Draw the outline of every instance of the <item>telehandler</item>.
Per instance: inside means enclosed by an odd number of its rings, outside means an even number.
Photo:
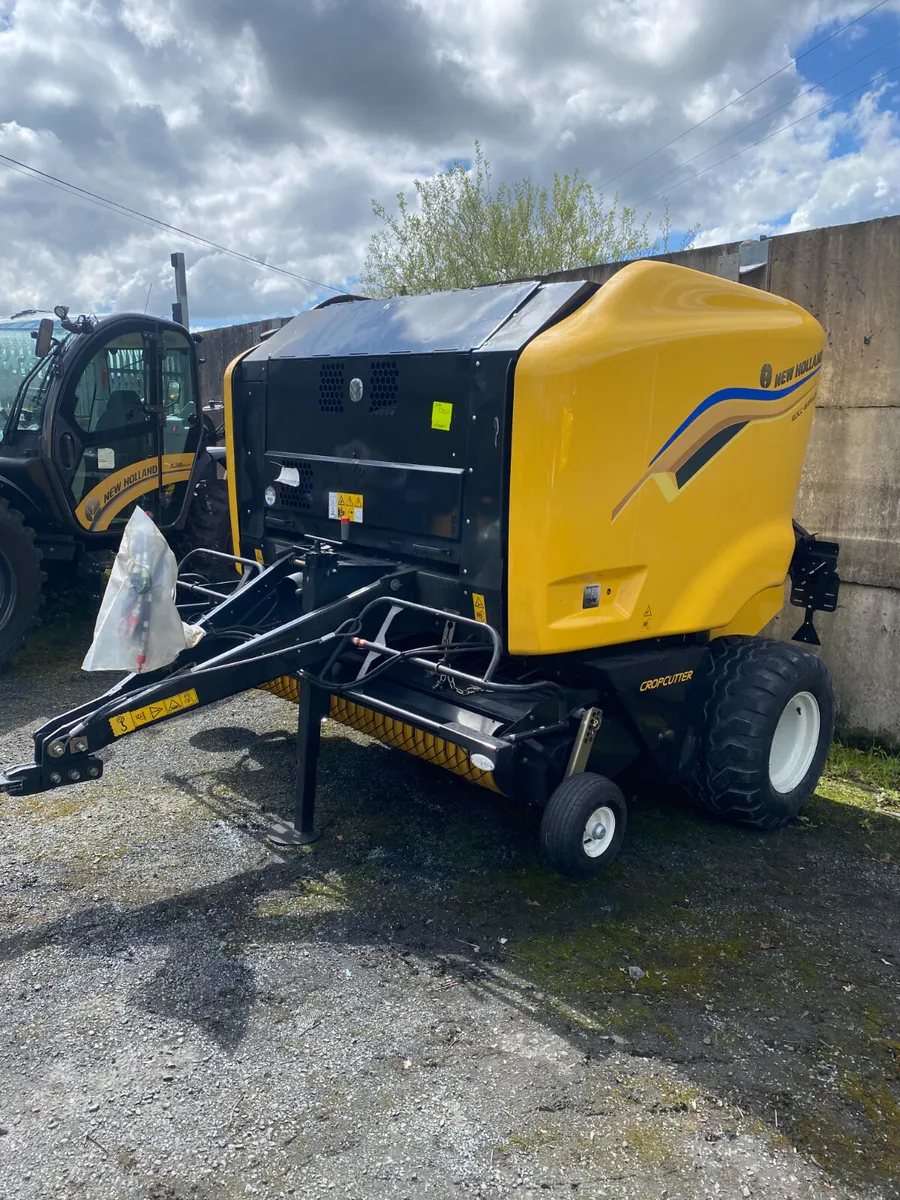
[[[449,770],[473,783],[541,809],[540,842],[547,864],[573,877],[590,877],[616,858],[625,832],[627,805],[616,779],[632,767],[650,770],[661,784],[684,790],[713,814],[765,830],[794,818],[818,783],[833,730],[833,695],[827,667],[802,643],[818,643],[811,617],[838,603],[837,544],[815,540],[792,521],[821,371],[825,335],[815,319],[787,299],[673,265],[644,260],[623,268],[607,284],[524,282],[412,297],[330,303],[302,314],[229,365],[225,380],[227,472],[233,545],[225,584],[200,576],[187,555],[176,590],[183,613],[205,636],[161,670],[127,676],[99,698],[46,723],[34,734],[34,761],[5,771],[0,787],[16,795],[48,791],[102,775],[104,748],[145,727],[259,686],[298,703],[296,818],[269,831],[280,846],[313,842],[316,764],[321,724],[326,715]],[[793,645],[757,636],[781,608],[788,575],[793,603],[806,611]]]
[[[144,314],[120,313],[97,320],[86,316],[71,318],[65,305],[51,313],[25,312],[0,321],[0,670],[10,662],[23,643],[39,609],[46,570],[85,562],[116,549],[128,516],[137,502],[152,512],[158,526],[181,552],[198,545],[222,546],[221,535],[226,532],[227,496],[206,446],[219,440],[215,421],[200,408],[195,339],[184,326]]]

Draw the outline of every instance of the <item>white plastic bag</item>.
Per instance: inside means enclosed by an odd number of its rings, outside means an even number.
[[[177,572],[176,560],[165,539],[151,519],[140,507],[136,507],[126,526],[96,622],[93,641],[83,663],[84,671],[106,671],[149,672],[170,664],[186,646],[196,644],[204,630],[183,623],[177,610],[174,597]]]

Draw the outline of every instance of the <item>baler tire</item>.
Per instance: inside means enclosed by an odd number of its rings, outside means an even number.
[[[41,588],[47,577],[41,569],[42,554],[34,545],[35,533],[25,522],[22,513],[10,507],[7,500],[0,498],[0,672],[9,665],[24,644],[29,629],[37,623],[37,613],[44,599]]]
[[[627,806],[623,793],[610,779],[591,773],[583,773],[568,777],[553,791],[543,813],[540,830],[540,844],[542,855],[548,866],[560,873],[576,879],[588,879],[598,874],[617,857],[625,834],[627,819]],[[604,830],[602,837],[589,837],[592,828],[601,823]]]
[[[711,647],[710,675],[699,751],[689,793],[703,808],[717,817],[763,830],[777,829],[796,817],[817,786],[829,752],[834,725],[834,698],[830,674],[822,660],[806,649],[763,638],[731,637],[716,640]]]

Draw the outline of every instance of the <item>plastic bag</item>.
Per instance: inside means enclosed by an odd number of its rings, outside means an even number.
[[[92,643],[82,665],[85,671],[106,671],[149,672],[172,663],[181,651],[197,642],[204,632],[201,627],[184,625],[178,612],[174,598],[177,573],[176,560],[164,537],[147,514],[138,506],[127,523],[98,614]]]

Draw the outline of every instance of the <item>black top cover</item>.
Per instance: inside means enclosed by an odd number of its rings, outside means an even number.
[[[564,303],[585,286],[581,281],[544,285],[535,282],[513,283],[464,290],[333,305],[301,313],[251,353],[244,362],[282,358],[374,356],[436,352],[467,352],[482,349],[520,350]],[[504,344],[495,346],[490,344],[495,336]]]

